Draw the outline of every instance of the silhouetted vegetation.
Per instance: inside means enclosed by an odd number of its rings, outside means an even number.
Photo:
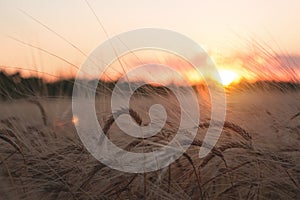
[[[25,78],[20,75],[20,73],[17,73],[10,75],[0,70],[0,99],[5,100],[10,99],[14,99],[25,98],[35,96],[44,96],[51,97],[64,96],[68,97],[72,96],[73,88],[75,79],[60,80],[53,82],[46,82],[43,78],[33,77]],[[238,84],[231,87],[231,89],[240,91],[251,90],[260,90],[265,91],[276,90],[282,92],[291,91],[295,91],[300,89],[300,83],[290,82],[263,81],[259,81],[252,83],[245,81],[243,81]],[[155,86],[146,84],[136,90],[134,94],[137,95],[146,96],[153,93],[161,95],[166,95],[170,94],[170,90],[164,86]],[[112,91],[115,85],[115,82],[110,82],[98,81],[97,94],[103,93],[108,94]],[[129,90],[129,83],[122,83],[122,90]],[[96,80],[91,80],[90,83],[93,84]],[[202,85],[198,85],[198,88],[204,86]]]
[[[296,91],[300,89],[300,83],[292,82],[274,81],[258,81],[251,83],[250,83],[246,81],[243,81],[241,82],[235,86],[232,87],[232,89],[242,91],[256,90],[267,91],[274,91],[274,90],[282,92],[292,91]]]
[[[45,96],[49,97],[64,96],[72,96],[73,89],[74,83],[74,79],[61,80],[53,82],[46,82],[44,79],[35,77],[24,78],[18,73],[10,75],[2,71],[0,74],[0,99],[4,100],[9,99],[13,99],[24,98],[34,96]],[[104,91],[106,90],[110,91],[114,87],[114,83],[105,82],[99,81],[97,90]]]

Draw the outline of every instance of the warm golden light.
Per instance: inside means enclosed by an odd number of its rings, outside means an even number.
[[[188,80],[191,84],[196,84],[201,82],[201,77],[199,73],[196,71],[193,70],[185,72],[186,76]]]
[[[75,125],[77,125],[79,121],[78,117],[75,115],[74,115],[72,119],[72,123]]]
[[[239,76],[236,72],[229,70],[219,70],[219,74],[221,79],[221,84],[225,86],[227,86],[234,82],[238,81],[239,80]]]

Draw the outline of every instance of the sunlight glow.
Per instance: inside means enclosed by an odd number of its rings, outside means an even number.
[[[72,119],[72,123],[75,125],[78,125],[79,120],[77,116],[75,114]]]
[[[221,80],[222,85],[227,86],[228,86],[234,82],[238,81],[239,79],[239,75],[235,72],[231,70],[219,70],[219,73]]]

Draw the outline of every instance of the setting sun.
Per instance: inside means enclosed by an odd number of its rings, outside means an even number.
[[[239,75],[235,72],[230,70],[219,70],[219,73],[221,80],[222,85],[227,86],[236,81],[239,79]]]

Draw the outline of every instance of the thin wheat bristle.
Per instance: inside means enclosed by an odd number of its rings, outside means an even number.
[[[245,140],[250,141],[252,138],[249,132],[248,132],[244,129],[238,125],[235,124],[231,122],[225,121],[223,127],[228,129],[232,130],[237,133],[245,139]],[[209,127],[211,123],[209,122],[205,122],[200,124],[199,123],[199,128],[207,128]],[[215,122],[213,123],[220,124],[220,122],[219,122]]]
[[[30,102],[36,105],[39,109],[42,116],[42,120],[44,125],[47,126],[47,117],[46,112],[43,106],[38,100],[34,99],[29,99],[28,102]]]

